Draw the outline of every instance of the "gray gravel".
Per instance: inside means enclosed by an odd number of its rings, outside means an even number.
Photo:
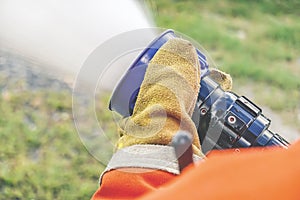
[[[71,90],[70,86],[66,82],[62,81],[62,77],[57,74],[51,73],[41,64],[33,61],[20,55],[3,50],[0,50],[0,92],[2,93],[6,91],[21,91],[30,90],[30,91],[42,89],[48,89],[56,91],[63,90]]]

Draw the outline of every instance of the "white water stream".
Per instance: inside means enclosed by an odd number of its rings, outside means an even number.
[[[145,6],[141,4],[141,1],[133,0],[66,0],[62,1],[58,0],[45,0],[41,1],[31,0],[0,0],[0,48],[8,49],[36,61],[44,64],[43,66],[48,66],[49,71],[63,73],[73,82],[77,74],[84,62],[92,51],[105,41],[118,34],[136,29],[153,27],[154,24]]]

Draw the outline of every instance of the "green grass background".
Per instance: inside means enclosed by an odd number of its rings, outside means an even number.
[[[219,1],[215,0],[205,1],[178,1],[173,0],[151,1],[145,1],[151,10],[158,26],[165,28],[172,28],[189,36],[200,43],[209,53],[219,68],[231,74],[234,79],[234,89],[242,85],[250,85],[255,93],[255,101],[259,104],[267,105],[285,117],[288,123],[298,127],[297,113],[299,109],[300,69],[300,53],[299,34],[300,30],[299,13],[299,1],[243,1],[231,0]],[[17,90],[1,92],[0,101],[0,199],[89,199],[98,186],[97,183],[99,175],[104,166],[91,156],[83,146],[76,132],[73,122],[71,92],[42,90],[35,91]],[[104,109],[105,103],[97,114],[97,116],[108,123],[111,119]],[[116,131],[113,125],[108,125],[106,131],[112,134]],[[104,150],[99,147],[99,152]]]
[[[0,98],[0,134],[1,138],[0,143],[0,199],[89,199],[93,193],[97,188],[97,181],[103,166],[88,153],[82,144],[75,130],[72,118],[70,92],[65,91],[61,92],[56,92],[44,90],[32,92],[24,91],[7,93]]]
[[[168,0],[158,1],[146,0],[147,3],[151,9],[157,25],[163,28],[170,28],[182,33],[192,38],[203,46],[218,68],[232,75],[234,82],[234,91],[238,91],[247,96],[247,91],[239,91],[240,85],[246,85],[252,89],[255,95],[253,101],[260,105],[265,105],[284,116],[286,123],[297,128],[300,132],[299,114],[300,110],[300,24],[299,17],[300,1],[294,0],[281,1],[277,0],[273,1],[266,0],[258,1],[234,0],[192,0],[188,1],[174,0]]]

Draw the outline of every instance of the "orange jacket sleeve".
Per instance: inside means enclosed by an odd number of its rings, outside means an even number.
[[[134,199],[143,195],[147,194],[147,193],[156,191],[160,186],[165,184],[174,178],[176,175],[164,171],[158,170],[150,170],[138,168],[127,168],[125,169],[112,170],[104,174],[101,185],[95,193],[92,198],[93,200],[104,199]]]
[[[300,199],[300,140],[288,149],[270,148],[262,151],[261,149],[246,149],[239,153],[232,153],[232,151],[218,151],[211,154],[206,161],[196,166],[189,166],[180,176],[176,176],[170,173],[158,170],[154,171],[137,173],[128,171],[112,170],[104,175],[101,185],[94,195],[92,199],[132,199],[137,198],[145,200],[154,199],[202,199]],[[137,168],[131,170],[142,170]]]

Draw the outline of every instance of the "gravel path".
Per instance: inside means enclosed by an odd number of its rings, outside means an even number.
[[[57,74],[52,73],[40,64],[32,61],[21,56],[4,51],[0,49],[0,92],[2,93],[8,91],[30,91],[42,89],[47,89],[55,91],[64,90],[71,90],[70,86],[66,82],[62,81],[62,77]]]

